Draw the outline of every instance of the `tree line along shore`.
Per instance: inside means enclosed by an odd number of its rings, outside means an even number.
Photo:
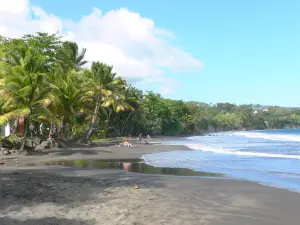
[[[75,42],[65,41],[57,34],[37,33],[25,35],[21,38],[7,38],[0,35],[0,123],[2,135],[0,142],[8,142],[22,151],[30,148],[28,141],[34,136],[40,137],[39,141],[51,134],[58,139],[85,142],[94,139],[121,136],[137,136],[141,133],[153,135],[166,135],[170,136],[204,134],[202,133],[235,130],[264,129],[293,128],[300,127],[300,109],[274,106],[270,107],[249,104],[239,105],[228,103],[207,104],[202,102],[175,100],[164,98],[160,95],[151,91],[144,92],[132,86],[119,74],[115,73],[112,66],[102,62],[89,62],[85,60],[86,49],[80,49]],[[10,136],[6,137],[5,133],[8,128]]]

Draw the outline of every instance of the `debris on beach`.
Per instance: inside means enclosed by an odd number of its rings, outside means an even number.
[[[140,188],[137,184],[133,185],[132,189],[133,188],[134,189],[139,189]]]

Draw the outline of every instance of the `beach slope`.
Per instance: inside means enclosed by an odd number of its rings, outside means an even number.
[[[281,189],[263,186],[255,183],[230,179],[183,177],[128,173],[120,170],[98,169],[79,169],[56,166],[45,166],[25,167],[0,167],[0,224],[7,225],[21,224],[26,225],[56,224],[63,225],[75,225],[79,224],[94,225],[132,224],[149,225],[164,224],[177,225],[209,224],[218,225],[299,225],[300,194]],[[54,153],[47,156],[36,156],[20,158],[20,163],[34,162],[38,164],[47,158],[53,160],[87,158],[132,158],[140,156],[144,153],[157,152],[171,150],[176,150],[176,146],[140,146],[130,149],[110,147],[99,147],[91,149],[79,149],[68,150],[70,153]],[[178,151],[183,147],[177,147]]]

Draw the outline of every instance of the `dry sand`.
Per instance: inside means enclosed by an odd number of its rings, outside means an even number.
[[[300,217],[300,194],[287,191],[282,189],[272,188],[249,182],[230,179],[215,179],[153,175],[135,174],[117,170],[81,169],[39,166],[37,167],[21,167],[17,168],[1,167],[0,172],[0,225],[7,225],[21,224],[28,225],[60,225],[99,224],[108,225],[116,224],[182,225],[205,224],[220,225],[299,225]],[[42,162],[52,159],[113,158],[136,158],[146,153],[186,149],[181,146],[163,146],[159,145],[153,146],[139,145],[130,149],[111,147],[99,147],[87,149],[81,149],[75,148],[58,152],[52,151],[36,156],[20,157],[20,164]],[[132,188],[136,183],[140,189]]]

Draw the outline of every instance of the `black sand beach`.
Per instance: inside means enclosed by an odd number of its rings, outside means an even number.
[[[82,224],[93,225],[104,224],[155,224],[185,225],[202,224],[225,225],[250,225],[254,224],[265,225],[275,225],[280,224],[299,225],[300,194],[277,188],[266,187],[255,183],[231,179],[185,177],[129,173],[114,169],[79,169],[56,166],[43,166],[46,161],[80,159],[126,159],[137,158],[147,153],[189,149],[183,146],[143,145],[139,144],[132,148],[119,148],[111,146],[88,148],[75,148],[66,150],[50,151],[34,156],[20,156],[18,168],[14,167],[14,160],[8,161],[6,167],[0,167],[0,224],[6,225],[21,224],[29,225],[42,224]],[[36,164],[36,167],[27,167],[28,164]],[[133,188],[136,184],[138,189]]]

